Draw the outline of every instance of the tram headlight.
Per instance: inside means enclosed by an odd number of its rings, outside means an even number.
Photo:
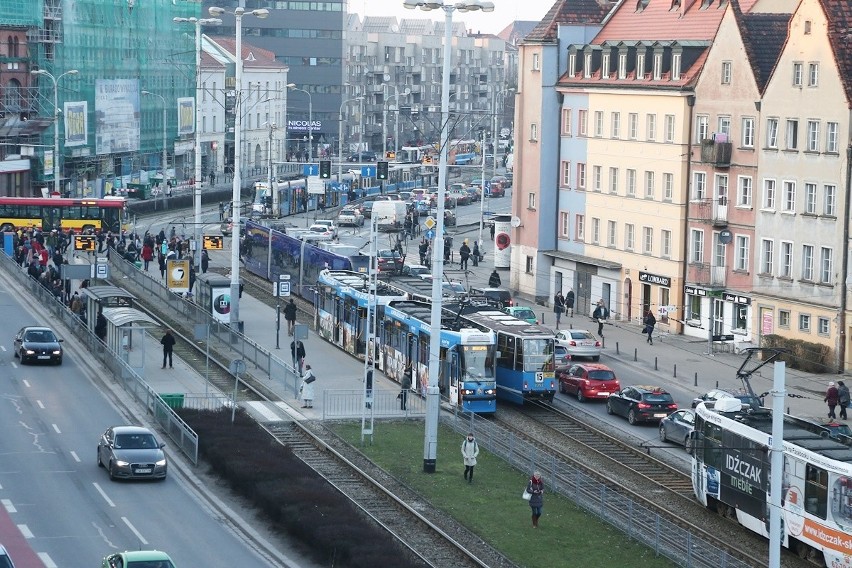
[[[485,389],[485,391],[484,391],[486,395],[495,395],[496,393],[496,389]]]

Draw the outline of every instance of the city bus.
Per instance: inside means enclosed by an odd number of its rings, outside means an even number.
[[[112,196],[104,199],[91,199],[23,197],[0,197],[0,231],[10,231],[35,227],[48,231],[56,229],[80,231],[97,230],[118,232],[128,224],[125,198]]]

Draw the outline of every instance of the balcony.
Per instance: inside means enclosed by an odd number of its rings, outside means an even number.
[[[703,199],[697,202],[697,206],[698,210],[696,216],[698,220],[711,224],[714,227],[726,227],[728,223],[728,198],[725,196],[721,196],[715,199]]]
[[[732,150],[732,143],[727,141],[727,136],[724,141],[719,141],[720,135],[716,135],[714,139],[706,139],[701,141],[701,159],[702,163],[712,164],[714,167],[723,168],[727,168],[731,166]]]
[[[727,269],[725,265],[715,265],[704,263],[690,263],[688,269],[688,280],[695,283],[696,285],[708,288],[724,288],[726,285],[726,279]]]

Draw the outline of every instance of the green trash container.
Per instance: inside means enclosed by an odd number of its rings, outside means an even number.
[[[162,393],[159,395],[166,405],[175,410],[182,409],[185,395],[182,393]]]

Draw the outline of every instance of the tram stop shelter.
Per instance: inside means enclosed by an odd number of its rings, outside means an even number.
[[[196,281],[196,303],[206,312],[212,315],[214,320],[223,323],[229,323],[230,313],[230,286],[231,282],[229,278],[216,273],[198,274]]]
[[[101,309],[121,307],[128,308],[133,308],[135,297],[124,289],[110,285],[102,285],[100,286],[92,286],[80,289],[85,303],[85,311],[87,326],[90,331],[94,332],[97,321],[97,315]]]
[[[139,376],[144,378],[145,348],[145,340],[144,335],[146,330],[160,327],[159,323],[144,313],[134,308],[124,307],[110,307],[103,309],[103,314],[107,322],[107,334],[105,340],[109,348],[114,352],[120,355],[127,365],[136,372]]]

